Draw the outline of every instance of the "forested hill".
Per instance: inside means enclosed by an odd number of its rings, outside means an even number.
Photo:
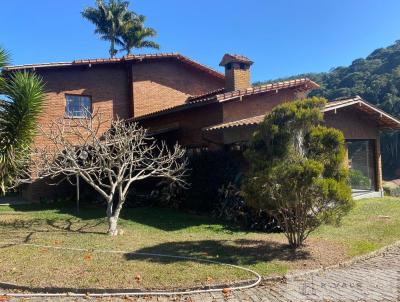
[[[329,100],[339,97],[359,95],[367,101],[376,105],[386,111],[399,118],[400,116],[400,39],[393,44],[385,48],[380,48],[375,50],[367,57],[354,60],[350,66],[346,67],[337,67],[326,73],[311,73],[299,75],[289,78],[308,77],[321,85],[321,89],[313,91],[311,95],[323,96]],[[400,134],[388,134],[383,136],[382,145],[383,158],[385,177],[395,177],[396,170],[400,170]],[[400,178],[400,174],[396,176]]]

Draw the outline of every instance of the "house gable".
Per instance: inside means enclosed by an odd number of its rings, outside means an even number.
[[[206,93],[213,90],[219,89],[224,86],[224,80],[210,75],[182,62],[175,60],[162,60],[164,61],[138,62],[132,65],[133,91],[133,98],[134,116],[137,117],[179,105],[185,104],[188,98]]]

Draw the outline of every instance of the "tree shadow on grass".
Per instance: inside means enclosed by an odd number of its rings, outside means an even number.
[[[89,234],[106,234],[106,232],[101,232],[94,229],[102,223],[102,221],[91,221],[83,222],[75,218],[61,219],[48,219],[34,218],[32,219],[14,219],[10,221],[0,221],[0,227],[4,231],[0,234],[0,238],[14,236],[12,239],[21,239],[24,237],[22,241],[24,243],[28,243],[35,234],[40,233],[46,233],[59,232]]]
[[[132,208],[124,207],[121,213],[121,218],[128,222],[133,222],[159,229],[165,231],[174,231],[196,226],[207,225],[211,230],[213,225],[220,225],[224,231],[235,231],[239,229],[238,227],[220,220],[215,219],[209,216],[206,216],[191,214],[181,211],[166,208],[150,207],[142,207]],[[105,205],[82,205],[78,214],[74,202],[55,202],[48,204],[33,204],[15,205],[11,206],[15,211],[26,212],[30,212],[51,210],[55,210],[57,214],[67,214],[83,221],[87,220],[100,219],[105,218],[106,214],[106,209]]]
[[[275,260],[286,261],[292,261],[305,260],[311,257],[310,253],[304,249],[296,250],[291,249],[288,245],[273,241],[253,240],[240,239],[233,241],[223,240],[183,241],[163,243],[155,246],[145,248],[124,255],[126,260],[145,260],[151,262],[155,262],[164,264],[177,262],[188,261],[184,259],[145,255],[139,253],[161,254],[179,256],[192,257],[202,259],[214,260],[237,265],[248,265]]]

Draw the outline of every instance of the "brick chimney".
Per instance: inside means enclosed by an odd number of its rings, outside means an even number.
[[[229,54],[225,54],[221,61],[219,65],[225,67],[225,91],[228,92],[232,91],[245,89],[251,87],[250,80],[250,66],[254,63],[246,57],[241,55]]]

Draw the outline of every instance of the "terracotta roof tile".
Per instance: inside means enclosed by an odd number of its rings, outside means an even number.
[[[298,86],[304,86],[304,90],[319,88],[319,85],[307,78],[296,79],[287,81],[277,82],[259,86],[256,86],[242,90],[238,90],[221,94],[217,96],[219,101],[224,101],[242,96],[256,94],[271,91],[288,88],[292,88]]]
[[[325,108],[327,111],[327,109],[339,106],[346,105],[356,102],[363,101],[363,99],[359,96],[358,95],[353,97],[348,97],[338,98],[332,101],[330,101],[326,104]]]
[[[261,123],[264,119],[265,115],[259,115],[261,116],[256,116],[243,119],[224,123],[219,124],[204,128],[203,130],[206,131],[211,131],[215,130],[231,128],[243,126],[257,125]]]
[[[224,88],[221,88],[199,95],[187,97],[189,98],[186,101],[187,103],[192,102],[199,100],[208,98],[213,97],[214,97],[218,94],[222,93],[224,90]]]
[[[8,66],[4,67],[4,71],[9,71],[25,69],[47,68],[51,68],[73,66],[83,65],[90,64],[106,64],[133,61],[153,60],[158,59],[165,59],[172,58],[185,63],[221,79],[225,78],[223,74],[211,68],[197,62],[189,58],[178,53],[158,53],[154,54],[143,54],[131,55],[119,58],[111,58],[89,59],[85,59],[75,60],[71,62],[59,62],[49,63],[31,64]]]
[[[224,66],[229,63],[234,62],[245,63],[251,65],[253,64],[253,60],[252,62],[248,57],[242,55],[234,54],[228,54],[228,53],[224,55],[219,65],[222,66]]]
[[[289,88],[293,88],[298,87],[299,89],[306,90],[314,89],[319,87],[319,85],[307,78],[297,79],[288,81],[278,82],[260,86],[257,86],[243,90],[239,90],[231,92],[225,93],[219,93],[215,91],[212,91],[201,96],[197,96],[192,98],[188,98],[187,103],[181,105],[168,107],[161,110],[152,112],[135,118],[132,120],[139,120],[164,114],[177,111],[184,110],[190,108],[194,106],[198,106],[205,105],[210,103],[223,102],[238,98],[242,96],[252,95],[277,90]]]

